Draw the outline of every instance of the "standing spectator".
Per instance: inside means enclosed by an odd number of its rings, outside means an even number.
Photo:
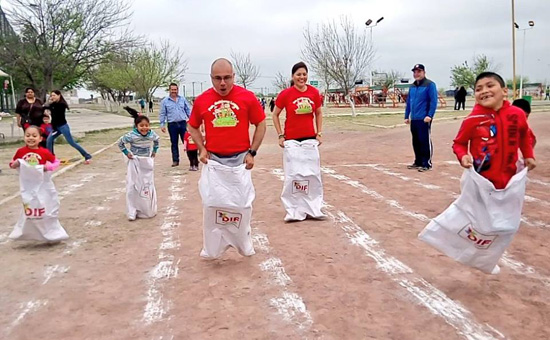
[[[459,110],[462,105],[462,109],[465,110],[465,104],[467,95],[467,91],[464,86],[461,86],[459,90],[457,91],[456,98],[458,105],[459,106],[454,109]]]
[[[145,105],[146,103],[144,99],[142,97],[139,102],[142,114],[143,113],[145,112]]]
[[[33,88],[29,87],[25,89],[25,98],[21,99],[17,104],[15,112],[17,117],[17,125],[24,130],[29,126],[32,125],[40,127],[43,123],[44,113],[43,104],[41,100],[35,97],[35,92]]]
[[[263,110],[265,111],[266,101],[264,97],[262,97],[261,100],[261,105]]]
[[[152,113],[153,113],[153,106],[154,104],[152,98],[151,98],[149,102],[149,111],[147,112]]]
[[[419,172],[424,172],[432,169],[432,164],[431,160],[433,152],[431,138],[431,127],[433,118],[437,107],[438,99],[438,94],[436,84],[432,81],[426,78],[424,65],[420,64],[416,64],[412,69],[415,80],[410,89],[406,100],[405,123],[410,124],[410,128],[412,136],[412,142],[415,155],[415,159],[413,163],[407,167],[410,169],[418,169]]]
[[[169,87],[170,95],[162,100],[160,106],[159,119],[162,133],[166,133],[166,125],[168,125],[168,131],[170,136],[172,159],[172,167],[179,166],[179,138],[184,142],[184,138],[187,127],[187,122],[189,119],[191,112],[190,106],[184,97],[178,96],[179,89],[177,84],[171,83]]]
[[[269,105],[271,113],[272,111],[273,113],[273,111],[275,107],[275,98],[272,97],[270,100]]]
[[[550,87],[547,87],[546,90],[545,99],[543,100],[548,100],[546,99],[550,100]]]
[[[454,110],[458,110],[457,106],[459,106],[458,96],[458,92],[459,88],[457,86],[454,91],[454,100],[455,98]]]

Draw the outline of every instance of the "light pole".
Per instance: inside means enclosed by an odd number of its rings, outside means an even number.
[[[199,83],[194,81],[192,83],[192,97],[194,101],[195,97],[195,87],[194,89],[195,83]]]
[[[529,30],[533,29],[535,24],[534,21],[530,21],[528,22],[529,26],[528,28],[520,29],[519,30],[519,25],[515,24],[515,27],[518,28],[518,31],[523,31],[523,38],[522,57],[522,61],[520,79],[520,83],[519,96],[522,97],[523,95],[523,76],[525,72],[524,66],[525,58],[525,49],[526,35],[526,31]]]
[[[373,47],[373,33],[372,29],[378,25],[384,18],[385,17],[380,17],[375,23],[375,24],[371,26],[371,25],[373,21],[369,18],[365,23],[366,27],[370,29],[370,45],[372,49]],[[370,95],[369,105],[372,105],[373,95],[372,89],[373,83],[373,68],[372,65],[369,73],[370,77],[369,83]]]

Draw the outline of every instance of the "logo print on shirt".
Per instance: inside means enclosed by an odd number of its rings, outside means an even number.
[[[216,102],[208,108],[208,111],[212,112],[214,116],[212,123],[214,127],[235,127],[239,122],[236,115],[234,110],[240,110],[238,105],[231,101],[221,100]]]
[[[42,160],[42,158],[39,154],[35,153],[28,153],[24,155],[22,159],[32,166],[35,166],[40,164],[40,160]]]
[[[313,113],[313,101],[309,98],[305,97],[301,97],[297,99],[292,102],[296,105],[296,114],[309,114]]]

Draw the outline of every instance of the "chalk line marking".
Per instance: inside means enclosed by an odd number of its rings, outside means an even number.
[[[69,266],[53,265],[53,266],[50,265],[45,267],[44,272],[44,281],[42,282],[42,286],[48,283],[50,279],[60,273],[66,273],[68,272],[70,268]]]
[[[270,299],[270,305],[276,309],[286,322],[296,324],[299,330],[303,331],[308,329],[313,325],[313,320],[302,298],[299,294],[292,292],[289,286],[293,281],[288,275],[285,270],[281,259],[277,257],[271,256],[271,249],[268,237],[255,228],[252,238],[257,249],[270,257],[259,265],[261,270],[270,274],[270,279],[269,283],[278,286],[282,288],[281,296]]]
[[[167,316],[172,306],[172,301],[165,297],[162,291],[164,287],[165,281],[178,277],[180,260],[168,251],[176,252],[180,247],[180,243],[175,236],[175,231],[180,227],[180,223],[175,220],[179,220],[179,211],[175,206],[177,201],[186,199],[185,194],[179,194],[184,190],[179,186],[183,183],[186,183],[186,178],[182,181],[179,177],[173,176],[169,190],[173,194],[169,197],[170,205],[166,208],[163,221],[160,230],[163,236],[163,240],[159,246],[159,250],[158,257],[159,261],[155,266],[148,274],[146,279],[148,287],[147,294],[147,301],[142,318],[146,325],[150,325],[157,322],[164,320]]]
[[[48,301],[46,300],[32,300],[22,304],[20,308],[23,310],[18,314],[17,318],[11,323],[11,325],[7,328],[6,335],[10,334],[13,329],[19,325],[28,314],[33,313],[37,311],[42,307],[46,305],[47,305]]]
[[[425,215],[408,211],[396,201],[387,199],[377,192],[367,187],[363,184],[348,177],[337,173],[333,169],[321,168],[322,172],[340,181],[358,189],[377,200],[382,201],[392,208],[398,209],[401,214],[414,218],[423,222],[428,222],[432,220]],[[519,274],[528,276],[540,280],[546,287],[546,282],[550,280],[550,279],[537,273],[537,275],[531,275],[518,267],[519,266],[511,265],[511,261],[500,261],[502,265],[506,266]],[[513,260],[518,264],[520,264],[524,267],[529,267],[529,266],[520,262],[521,261]],[[505,252],[504,254],[508,259],[512,259],[511,255]],[[521,221],[526,221],[523,217]]]
[[[351,243],[364,249],[365,254],[376,262],[378,268],[404,289],[419,303],[428,309],[431,313],[444,319],[444,321],[455,329],[457,333],[469,340],[489,340],[497,337],[504,338],[499,332],[494,332],[492,327],[488,327],[474,321],[474,316],[463,306],[449,298],[442,292],[418,275],[414,273],[412,269],[397,259],[387,254],[377,241],[369,235],[343,212],[329,205],[325,205],[325,211],[335,224],[341,228]],[[379,199],[384,199],[380,195],[365,187],[366,193]],[[282,169],[275,169],[271,172],[280,178],[283,173]],[[391,204],[392,200],[386,203]]]

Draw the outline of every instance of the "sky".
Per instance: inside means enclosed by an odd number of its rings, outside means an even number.
[[[194,81],[195,95],[211,86],[208,74],[211,62],[218,57],[229,57],[231,51],[245,54],[250,53],[252,61],[260,68],[261,76],[252,86],[253,91],[274,92],[273,77],[277,71],[290,76],[292,65],[301,60],[301,51],[304,42],[303,31],[308,24],[312,26],[347,16],[355,23],[358,30],[370,34],[364,23],[368,19],[385,18],[372,31],[376,58],[372,66],[377,70],[395,70],[412,79],[411,67],[419,62],[425,65],[427,77],[436,82],[438,88],[450,88],[450,68],[471,59],[477,54],[486,54],[498,67],[498,71],[506,78],[512,78],[512,28],[511,0],[364,0],[360,1],[350,0],[278,0],[274,1],[256,0],[131,0],[132,17],[130,27],[137,34],[145,36],[152,41],[167,40],[183,52],[188,66],[184,81],[187,96],[192,96]],[[524,73],[533,81],[550,82],[550,19],[549,0],[515,0],[516,20],[521,29],[528,27],[529,19],[535,22],[534,28],[525,32],[525,58],[523,58],[523,31],[518,32],[516,42],[517,74]]]

